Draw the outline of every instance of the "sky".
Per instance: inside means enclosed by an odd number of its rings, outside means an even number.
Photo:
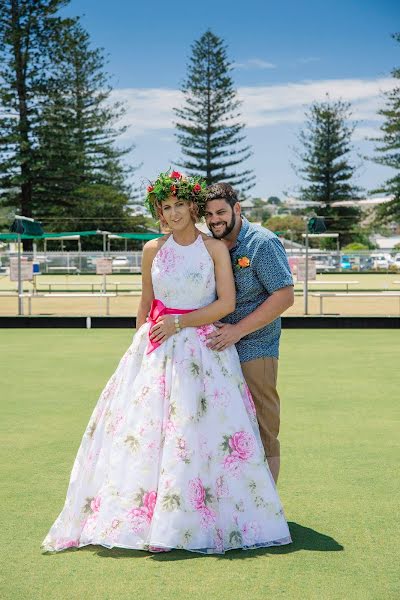
[[[255,172],[256,184],[250,195],[262,197],[296,195],[301,182],[292,167],[299,144],[297,137],[304,123],[305,112],[312,102],[325,100],[327,92],[332,100],[342,99],[351,103],[356,128],[353,137],[353,163],[359,166],[355,183],[365,189],[367,195],[392,173],[389,169],[363,159],[373,155],[374,144],[365,139],[378,136],[381,118],[376,111],[384,105],[383,92],[393,88],[392,68],[400,66],[400,46],[390,35],[400,30],[400,3],[392,0],[338,0],[334,2],[283,0],[277,2],[249,0],[235,3],[231,0],[205,0],[201,2],[109,0],[72,0],[62,12],[67,15],[80,15],[94,46],[103,48],[107,56],[107,70],[111,77],[114,99],[124,101],[127,109],[123,124],[130,126],[119,142],[123,145],[134,142],[135,148],[128,158],[131,165],[140,166],[135,175],[136,184],[144,184],[147,179],[154,179],[159,172],[175,166],[182,156],[175,137],[173,108],[184,104],[180,89],[185,76],[192,43],[208,29],[225,41],[229,58],[235,66],[231,74],[241,102],[241,120],[245,125],[246,142],[251,145],[253,154],[245,165]]]

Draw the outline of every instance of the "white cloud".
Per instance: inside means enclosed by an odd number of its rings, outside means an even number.
[[[370,79],[352,79],[308,81],[296,83],[277,84],[268,86],[242,87],[238,89],[238,96],[243,101],[242,110],[242,119],[248,127],[254,128],[275,125],[282,123],[300,123],[304,121],[304,112],[312,102],[325,100],[327,92],[331,100],[341,99],[352,103],[353,119],[374,122],[381,121],[377,111],[383,105],[382,92],[393,89],[395,81],[391,78]],[[179,90],[154,88],[152,89],[128,88],[114,90],[112,99],[126,102],[127,110],[123,123],[130,127],[123,138],[134,139],[155,130],[172,130],[175,117],[172,109],[183,105],[183,96]]]
[[[255,58],[249,59],[242,62],[236,62],[231,65],[237,69],[247,70],[258,69],[275,69],[276,65],[272,63],[266,61],[262,59]]]
[[[111,98],[114,101],[123,102],[127,108],[127,112],[123,119],[122,124],[127,125],[131,128],[124,134],[123,138],[130,138],[145,134],[148,130],[172,129],[174,118],[173,107],[178,107],[182,105],[183,100],[182,93],[178,90],[151,88],[125,88],[113,90]]]
[[[363,120],[380,120],[376,112],[382,104],[381,93],[393,87],[395,81],[389,77],[373,80],[331,80],[309,81],[261,87],[247,87],[238,89],[238,94],[243,103],[243,119],[249,127],[257,127],[285,122],[299,123],[303,121],[306,108],[314,101],[325,101],[327,92],[331,100],[341,99],[352,103],[353,118]]]

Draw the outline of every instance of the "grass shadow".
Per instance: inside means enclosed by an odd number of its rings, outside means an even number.
[[[230,560],[235,559],[246,559],[254,556],[271,555],[277,554],[281,555],[285,554],[289,554],[303,550],[308,551],[333,552],[344,551],[344,546],[339,543],[332,537],[294,522],[288,522],[289,527],[292,539],[292,544],[255,549],[244,552],[241,550],[236,550],[229,552],[221,558],[226,558]]]

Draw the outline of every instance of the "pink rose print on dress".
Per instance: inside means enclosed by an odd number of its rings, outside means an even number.
[[[101,498],[100,496],[96,496],[91,502],[90,505],[91,510],[92,508],[93,513],[95,513],[99,512],[100,507],[101,503]]]
[[[232,476],[237,477],[241,476],[242,470],[243,462],[237,453],[230,453],[224,460],[224,467]]]
[[[205,326],[197,327],[196,330],[197,334],[202,344],[206,345],[208,340],[207,341],[207,336],[215,330],[215,327],[212,325],[203,325]]]
[[[132,528],[135,533],[142,533],[148,526],[151,523],[157,498],[157,494],[154,490],[153,491],[145,492],[140,495],[141,501],[139,507],[132,508],[128,513],[131,523]]]
[[[205,505],[206,492],[204,487],[199,477],[189,482],[189,498],[192,505],[196,510],[202,509]]]
[[[164,273],[169,274],[177,271],[178,266],[182,263],[183,257],[177,254],[173,248],[166,246],[168,247],[162,247],[158,252],[157,256],[157,260],[161,265],[162,269]]]
[[[245,386],[245,406],[248,413],[255,417],[256,415],[256,410],[252,396],[249,388],[246,383]]]
[[[214,525],[216,521],[216,515],[214,511],[206,505],[212,498],[207,487],[205,489],[199,477],[189,481],[189,499],[192,505],[200,514],[200,522],[202,527],[207,529]]]
[[[79,539],[67,539],[62,538],[55,540],[54,545],[56,549],[63,549],[75,547],[78,547],[79,543]]]
[[[135,533],[139,534],[143,532],[150,523],[150,520],[147,513],[144,509],[140,508],[135,508],[130,510],[128,514],[131,520],[132,529]]]
[[[221,448],[229,453],[225,458],[223,464],[225,469],[232,475],[236,477],[240,475],[244,463],[253,456],[255,449],[255,443],[254,436],[244,431],[239,431],[230,436],[224,436],[224,440]]]
[[[166,379],[165,374],[163,374],[158,377],[157,382],[159,391],[162,398],[165,398],[167,394],[166,393]]]
[[[236,452],[239,456],[241,460],[247,460],[253,456],[255,449],[255,445],[254,436],[244,431],[234,433],[229,440],[229,445],[232,450],[232,452]]]
[[[187,464],[191,463],[190,462],[190,458],[188,449],[187,444],[184,438],[180,437],[178,437],[176,441],[176,453],[179,459],[180,459]]]
[[[214,511],[205,505],[200,511],[201,517],[201,526],[206,529],[207,529],[211,527],[215,524],[216,520],[216,515]]]

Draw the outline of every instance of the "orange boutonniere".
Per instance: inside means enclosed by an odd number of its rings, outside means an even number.
[[[249,267],[250,265],[250,260],[248,257],[244,256],[239,258],[238,258],[236,262],[236,268],[240,269]]]

